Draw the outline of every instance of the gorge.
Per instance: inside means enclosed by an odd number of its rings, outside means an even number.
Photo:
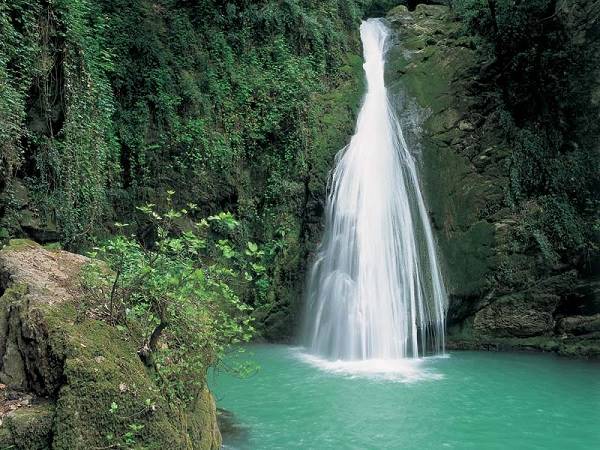
[[[310,0],[100,0],[0,1],[0,449],[76,449],[99,448],[256,449],[593,448],[598,440],[600,327],[598,195],[600,111],[600,2],[583,0],[482,1]]]

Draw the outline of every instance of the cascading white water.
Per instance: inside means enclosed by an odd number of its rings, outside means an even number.
[[[418,181],[415,161],[406,144],[399,121],[390,102],[384,82],[384,62],[389,30],[379,19],[370,19],[361,23],[360,32],[363,46],[367,91],[350,144],[341,151],[332,175],[326,210],[326,231],[308,281],[304,335],[305,344],[311,352],[329,359],[350,360],[382,359],[387,360],[443,352],[445,319],[446,295],[436,255],[435,245]]]

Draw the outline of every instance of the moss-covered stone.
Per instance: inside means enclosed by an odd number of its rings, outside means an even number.
[[[573,335],[584,335],[584,334],[600,332],[600,314],[597,314],[589,316],[576,316],[566,317],[560,320],[558,324],[558,330],[561,332]]]
[[[33,248],[39,245],[33,241],[29,239],[11,239],[8,243],[4,250],[8,252],[9,251],[16,251],[21,250],[27,248]]]
[[[54,408],[49,402],[44,402],[31,406],[19,408],[6,416],[0,429],[0,448],[5,449],[13,448],[16,450],[50,450],[52,447],[52,426],[54,418]]]
[[[473,331],[475,336],[510,337],[526,337],[553,334],[555,323],[552,313],[555,309],[559,301],[559,297],[554,295],[533,294],[529,295],[521,294],[512,294],[498,299],[479,310],[474,316]]]
[[[0,298],[0,354],[1,358],[0,365],[0,382],[6,385],[11,389],[19,389],[26,385],[26,374],[24,365],[16,343],[16,333],[14,325],[15,320],[13,316],[10,312],[11,307],[26,293],[26,285],[15,285],[5,290],[4,294]]]
[[[390,11],[388,19],[396,32],[397,45],[389,54],[390,61],[386,76],[392,92],[406,96],[398,104],[401,117],[416,116],[419,123],[413,137],[414,145],[420,148],[422,181],[433,225],[437,232],[438,241],[445,264],[450,294],[455,297],[473,297],[481,294],[485,288],[486,279],[494,268],[493,249],[495,238],[494,226],[481,218],[480,212],[493,197],[502,194],[502,190],[475,170],[466,150],[473,129],[469,115],[469,108],[475,101],[461,90],[465,70],[475,64],[475,52],[457,42],[459,24],[451,19],[450,11],[446,7],[420,5],[411,13],[403,6]]]
[[[46,312],[49,335],[65,342],[65,360],[63,374],[65,381],[58,393],[53,448],[58,449],[83,448],[110,444],[111,438],[117,441],[126,435],[131,425],[139,424],[145,427],[133,437],[136,441],[150,448],[160,448],[168,443],[175,448],[186,448],[183,434],[179,428],[177,411],[169,406],[161,396],[136,353],[136,347],[122,332],[99,321],[92,320],[76,321],[76,311],[72,305],[64,305]],[[111,406],[114,402],[117,406],[116,411],[111,412]],[[155,407],[147,406],[147,400]],[[94,423],[93,428],[88,425]]]
[[[585,339],[577,338],[564,339],[558,346],[557,352],[561,355],[575,358],[600,359],[600,333],[596,333],[596,334]]]
[[[168,403],[137,354],[136,341],[124,332],[101,321],[82,317],[77,312],[79,296],[79,271],[87,259],[64,251],[50,251],[32,242],[15,242],[0,252],[0,270],[5,289],[0,301],[0,325],[6,333],[0,344],[0,349],[12,349],[1,353],[0,377],[11,382],[9,388],[29,392],[38,396],[48,396],[49,401],[44,408],[21,408],[6,419],[0,429],[4,440],[12,439],[19,449],[51,448],[64,450],[124,446],[157,449],[161,448],[210,450],[219,448],[221,440],[216,423],[216,409],[211,394],[203,389],[190,407]],[[51,446],[42,447],[42,442],[51,442]],[[51,435],[51,441],[44,437]]]
[[[212,450],[216,448],[220,448],[221,436],[215,417],[216,406],[215,401],[208,389],[203,389],[191,407],[190,411],[187,415],[187,423],[186,428],[190,441],[199,450]]]
[[[10,430],[5,426],[0,426],[0,448],[4,450],[7,450],[16,449]]]
[[[394,32],[395,45],[389,51],[385,80],[395,98],[399,115],[405,124],[404,132],[419,161],[423,188],[444,269],[450,300],[448,315],[449,347],[499,350],[512,349],[537,349],[587,357],[597,354],[595,340],[573,333],[578,326],[587,330],[594,320],[568,319],[569,315],[586,316],[598,313],[596,289],[577,288],[577,275],[568,266],[553,268],[544,263],[541,251],[519,244],[527,217],[541,208],[534,202],[516,210],[507,203],[505,192],[509,183],[509,161],[512,150],[500,124],[501,119],[489,105],[498,100],[478,83],[478,73],[484,64],[469,37],[461,31],[462,24],[446,6],[419,5],[413,12],[402,6],[392,9],[386,17]],[[590,279],[581,282],[589,288],[595,283]],[[572,331],[566,334],[564,330],[572,325]],[[564,324],[563,330],[557,328],[557,324]]]

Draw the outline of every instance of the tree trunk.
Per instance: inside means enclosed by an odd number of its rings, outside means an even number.
[[[168,322],[161,321],[157,327],[153,331],[149,339],[147,344],[138,352],[142,360],[146,366],[150,368],[154,368],[154,354],[157,348],[158,342],[161,336],[164,329],[168,326]]]

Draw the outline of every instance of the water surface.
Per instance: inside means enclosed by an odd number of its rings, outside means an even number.
[[[258,373],[248,379],[239,379],[224,373],[210,375],[210,381],[219,407],[231,411],[241,432],[225,437],[225,449],[295,449],[420,449],[598,449],[600,440],[600,364],[565,359],[547,355],[464,352],[452,353],[449,357],[425,359],[421,363],[392,367],[381,364],[373,374],[367,364],[325,363],[305,355],[297,348],[273,345],[259,345],[248,348],[253,358],[261,367]]]

